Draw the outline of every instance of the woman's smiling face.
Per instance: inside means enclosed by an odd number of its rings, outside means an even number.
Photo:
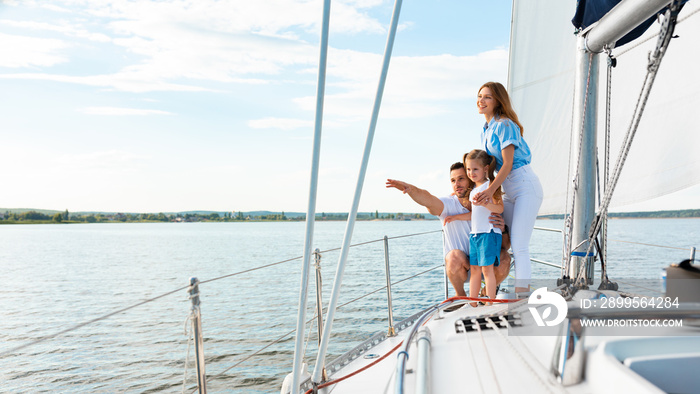
[[[493,97],[492,91],[488,87],[484,87],[478,92],[477,103],[478,113],[486,116],[486,118],[490,120],[494,115],[497,104],[496,100]]]

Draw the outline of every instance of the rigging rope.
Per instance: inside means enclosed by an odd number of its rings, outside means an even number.
[[[194,340],[194,330],[191,331],[191,335],[188,334],[187,327],[189,322],[191,321],[192,313],[185,319],[185,335],[188,335],[188,343],[186,357],[185,361],[183,379],[183,383],[181,393],[184,394],[185,392],[187,381],[188,364],[189,362],[191,345]]]
[[[250,354],[246,357],[235,364],[224,370],[218,374],[207,378],[212,379],[218,378],[220,377],[233,368],[245,362],[269,347],[283,340],[291,335],[295,333],[296,329],[292,329],[294,330],[289,331],[263,347],[255,352]],[[306,324],[312,323],[311,322],[318,317],[316,315],[310,319],[306,321]],[[193,393],[197,391],[196,386]]]
[[[655,294],[660,294],[664,295],[666,293],[656,289],[654,289],[636,284],[624,282],[617,280],[620,283],[624,284],[629,287],[635,287],[641,289],[647,290]],[[643,295],[639,297],[647,298],[649,297]]]
[[[659,245],[644,243],[629,241],[620,240],[614,239],[610,239],[610,241],[640,245],[647,246],[657,247],[671,249],[687,251],[688,250],[692,248],[670,247],[672,246]]]
[[[458,300],[477,301],[485,302],[504,303],[512,303],[521,301],[524,299],[490,299],[486,297],[483,298],[479,297],[454,296],[444,300],[441,304],[449,302]]]
[[[292,258],[269,264],[252,268],[237,272],[221,276],[206,280],[200,281],[200,284],[211,282],[246,273],[277,265],[288,262],[301,259],[304,257],[302,256],[298,256]],[[438,232],[442,232],[442,230],[434,230],[425,232],[403,235],[392,237],[388,237],[389,240],[421,235],[429,234]],[[355,247],[373,243],[382,242],[384,241],[383,237],[382,239],[373,240],[354,244],[349,247]],[[341,250],[341,247],[320,251],[320,253],[324,253]]]
[[[48,335],[34,341],[12,348],[0,352],[0,357],[51,339],[75,330],[87,325],[100,321],[129,310],[181,291],[190,287],[187,285],[142,301],[132,305],[81,323],[56,333]],[[295,260],[301,259],[301,256],[296,257],[233,273],[206,280],[200,281],[199,284],[203,284],[246,273],[277,265]],[[440,232],[443,230],[435,230],[426,232],[410,234],[393,237],[387,239],[395,239]],[[354,247],[376,242],[383,242],[384,238],[351,245],[349,247]],[[338,250],[341,248],[335,248],[322,251],[321,253]],[[403,280],[412,278],[410,277]],[[420,275],[418,274],[412,277]]]
[[[608,54],[607,65],[606,98],[606,112],[605,135],[605,155],[604,178],[604,192],[606,192],[609,179],[610,165],[610,147],[611,125],[611,103],[612,81],[612,70],[616,65],[616,58],[612,55],[612,51],[610,48],[606,48]],[[603,216],[603,228],[601,237],[603,241],[603,261],[607,261],[607,224],[608,218],[607,213]],[[606,266],[605,264],[602,268],[601,278],[607,278]]]
[[[24,348],[40,343],[64,334],[73,331],[82,327],[105,319],[115,315],[129,310],[164,297],[191,287],[188,285],[160,295],[140,302],[135,304],[98,317],[76,325],[56,333],[52,334],[46,336],[28,343],[0,352],[0,357],[10,353],[13,353]]]
[[[230,370],[247,361],[269,347],[283,340],[288,337],[296,331],[296,328],[284,334],[263,347],[255,352],[250,354],[233,365],[227,368],[218,374],[207,378],[210,379],[214,379],[221,376]],[[391,283],[395,285],[429,272],[441,267],[444,265],[439,265],[416,274]],[[386,285],[362,296],[339,305],[337,308],[339,309],[351,303],[375,293],[385,289]],[[307,324],[311,323],[319,317],[315,315],[311,319],[307,320]]]
[[[392,286],[414,278],[421,275],[434,270],[444,267],[444,263],[440,265],[436,266],[423,271],[416,274],[395,282],[392,282]],[[386,289],[387,285],[377,289],[371,292],[349,301],[345,303],[338,306],[338,308],[345,306],[351,303],[359,300],[373,294]]]
[[[92,324],[143,305],[184,290],[191,286],[187,285],[117,310],[73,326],[61,331],[45,336],[41,338],[0,352],[0,357],[17,351],[49,340],[78,329],[84,326]],[[300,256],[273,263],[202,281],[198,282],[201,284],[211,282],[277,265],[295,260],[301,259],[303,256]],[[292,330],[230,367],[214,377],[221,376],[226,372],[256,355],[270,346],[274,345],[293,333],[296,330]],[[440,232],[443,230],[434,230],[425,232],[389,237],[386,239],[395,239]],[[393,283],[397,284],[441,267],[444,265],[440,265]],[[384,238],[351,245],[349,247],[354,247],[377,242],[383,242]],[[382,290],[386,288],[385,286],[373,292],[341,305],[338,308]],[[341,248],[334,248],[323,251],[324,252],[339,250]],[[183,384],[186,384],[186,369]],[[189,347],[187,356],[189,359]],[[307,324],[312,321],[308,319]]]
[[[681,0],[674,0],[664,15],[664,20],[660,30],[659,37],[655,50],[649,54],[649,59],[647,67],[647,73],[644,80],[640,94],[637,101],[631,122],[622,144],[612,176],[605,188],[606,192],[600,207],[599,213],[592,226],[588,239],[588,247],[586,255],[590,254],[593,247],[593,240],[597,235],[600,230],[602,223],[601,216],[606,214],[613,194],[636,133],[640,121],[659,68],[660,63],[665,54],[673,34],[678,14],[681,7]],[[586,265],[582,265],[577,277],[581,278]]]
[[[310,340],[313,327],[317,324],[318,318],[317,314],[312,320],[311,318],[311,323],[309,324],[308,333],[302,354],[302,360],[306,353]],[[313,310],[317,310],[316,306],[315,308],[314,306]]]
[[[403,343],[402,341],[388,352],[381,357],[369,364],[343,377],[326,382],[317,386],[316,389],[324,388],[340,382],[358,374],[372,367],[380,362],[399,348]],[[305,392],[305,394],[309,394],[315,391],[314,389],[310,389]]]
[[[567,212],[564,215],[564,228],[563,232],[564,240],[562,244],[562,260],[561,264],[562,268],[562,278],[568,277],[569,265],[570,260],[567,256],[569,255],[570,242],[567,242],[571,235],[572,225],[572,215]],[[575,107],[575,101],[576,94],[575,89],[572,89],[572,100],[571,113],[572,113],[570,129],[570,140],[568,158],[567,175],[567,183],[565,186],[566,191],[565,206],[569,203],[569,194],[570,188],[568,183],[568,179],[572,179],[571,165],[572,149],[573,151],[574,119],[573,114]]]

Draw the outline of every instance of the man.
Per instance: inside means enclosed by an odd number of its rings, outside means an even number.
[[[467,184],[467,176],[462,162],[456,162],[450,168],[450,178],[454,194],[450,196],[440,198],[436,197],[425,190],[401,181],[388,179],[386,183],[387,188],[395,188],[410,196],[417,203],[427,208],[429,213],[439,217],[443,225],[444,241],[444,256],[447,275],[458,296],[465,296],[464,283],[468,280],[469,264],[469,234],[471,230],[469,221],[462,220],[446,221],[446,217],[471,212],[465,207],[468,203]],[[509,236],[504,232],[499,266],[495,268],[496,281],[500,284],[507,276],[510,270],[511,258],[507,251],[510,246]],[[494,226],[504,230],[504,222],[500,215],[493,214],[490,219]]]

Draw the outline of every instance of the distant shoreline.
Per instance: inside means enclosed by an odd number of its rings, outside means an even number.
[[[144,224],[163,223],[177,223],[172,221],[165,222],[157,221],[107,221],[92,223],[77,221],[68,221],[56,222],[52,220],[9,221],[0,220],[0,226],[7,225],[27,225],[48,224],[59,225],[82,224],[107,224],[140,223]],[[291,221],[261,220],[235,221],[220,222],[203,220],[195,223],[268,223],[272,222],[279,223],[299,223],[304,221],[297,220]],[[654,220],[667,219],[677,219],[700,220],[700,217],[613,217],[612,220],[631,220],[650,219]],[[419,219],[401,220],[379,219],[358,219],[359,222],[377,222],[400,221],[437,221],[440,219]],[[344,222],[344,220],[316,220],[316,222]],[[542,218],[538,218],[538,220],[560,220],[562,219]]]
[[[619,213],[613,212],[608,213],[608,218],[613,219],[641,219],[664,218],[700,218],[700,209],[688,209],[686,210],[651,211],[649,212],[623,212]],[[559,214],[557,215],[543,215],[538,217],[538,219],[563,219],[564,215]]]
[[[234,211],[195,211],[160,213],[83,212],[75,212],[46,210],[22,208],[14,209],[6,209],[0,208],[0,224],[66,224],[89,223],[152,223],[175,222],[300,222],[305,221],[305,213],[291,212],[252,211],[248,212]],[[608,218],[613,219],[627,219],[700,218],[700,208],[689,210],[680,210],[641,212],[609,213]],[[376,211],[374,212],[360,212],[357,217],[357,221],[397,221],[438,220],[438,217],[425,213],[389,213]],[[346,221],[348,213],[329,213],[323,212],[316,214],[316,221]],[[538,217],[539,220],[562,220],[565,215],[543,215]]]

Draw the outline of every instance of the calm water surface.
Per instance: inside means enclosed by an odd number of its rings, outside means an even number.
[[[196,276],[202,281],[302,255],[304,223],[261,223],[109,224],[0,226],[0,307],[4,311],[0,324],[0,352],[42,338],[91,319],[187,285],[189,277]],[[183,386],[188,340],[183,328],[191,305],[184,289],[169,296],[27,348],[0,357],[1,392],[179,392]],[[208,387],[211,392],[278,393],[283,377],[292,370],[293,334],[229,371],[225,371],[249,355],[294,329],[296,322],[300,259],[200,285]],[[688,257],[690,246],[700,246],[700,219],[629,219],[610,221],[609,239],[685,248],[681,250],[610,241],[608,253],[610,279],[622,281],[637,278],[659,279],[660,268]],[[338,309],[328,361],[336,357],[376,332],[387,328],[386,292],[382,290]],[[392,281],[403,279],[442,264],[442,241],[440,232],[389,240]],[[375,242],[351,249],[339,305],[385,286],[383,242]],[[442,268],[421,276],[392,286],[395,320],[399,320],[444,297]],[[438,221],[382,222],[357,222],[353,244],[440,229]],[[556,263],[561,262],[561,234],[536,231],[531,244],[531,257]],[[313,246],[325,251],[341,245],[345,226],[343,222],[318,222]],[[328,300],[339,252],[323,252],[324,302]],[[313,366],[317,339],[315,326],[311,327],[305,361]],[[533,264],[533,276],[558,278],[559,269]],[[193,365],[188,363],[187,393],[195,387]],[[539,221],[538,226],[562,229],[562,221]],[[313,317],[313,295],[309,304],[308,316]]]

